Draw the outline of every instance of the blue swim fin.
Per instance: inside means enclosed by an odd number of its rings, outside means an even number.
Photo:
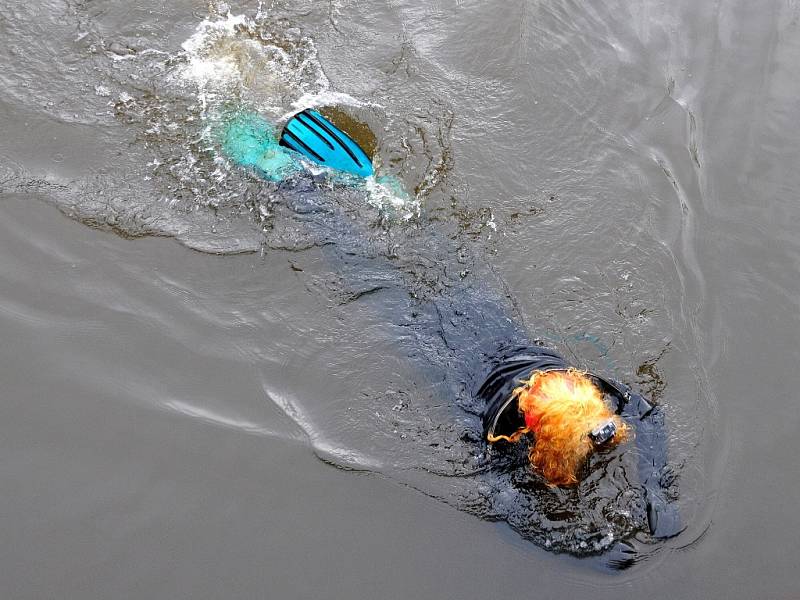
[[[326,167],[364,177],[374,175],[371,160],[355,141],[315,110],[307,109],[295,115],[286,123],[279,141],[280,145],[295,151],[316,163]]]

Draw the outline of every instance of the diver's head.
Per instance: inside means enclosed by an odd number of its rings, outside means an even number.
[[[526,424],[511,436],[500,436],[489,440],[505,439],[509,441],[518,441],[527,433],[533,434],[534,440],[529,451],[529,458],[534,469],[541,474],[550,485],[565,486],[577,483],[579,472],[589,455],[597,449],[613,447],[627,438],[628,428],[622,419],[614,413],[605,401],[602,393],[589,376],[577,370],[554,370],[550,371],[534,371],[529,379],[513,390],[512,397],[516,398],[518,408]]]

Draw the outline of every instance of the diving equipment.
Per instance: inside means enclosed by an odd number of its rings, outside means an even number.
[[[315,163],[335,170],[342,171],[365,178],[374,174],[371,160],[356,142],[317,111],[306,109],[295,115],[284,126],[279,142],[283,146],[301,154]]]

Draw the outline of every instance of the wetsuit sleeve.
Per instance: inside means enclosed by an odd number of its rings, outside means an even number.
[[[668,440],[662,407],[652,405],[640,394],[633,392],[627,386],[613,381],[615,387],[619,390],[623,403],[617,410],[625,420],[635,427],[635,441],[639,455],[638,466],[639,479],[645,491],[647,516],[650,532],[654,537],[662,539],[673,537],[682,531],[683,527],[677,507],[670,500],[670,487],[673,482],[672,471],[668,462]]]

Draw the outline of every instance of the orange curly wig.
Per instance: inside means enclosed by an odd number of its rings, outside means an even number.
[[[600,390],[585,373],[575,370],[561,371],[534,371],[529,379],[513,390],[512,397],[517,398],[518,408],[525,420],[525,425],[510,436],[494,436],[488,440],[494,442],[502,439],[516,443],[524,434],[533,433],[534,441],[529,452],[529,459],[535,470],[543,476],[550,486],[568,486],[578,483],[578,472],[594,449],[589,432],[606,421],[613,420],[617,428],[614,438],[608,442],[607,447],[621,443],[628,438],[628,427],[620,417],[614,414],[606,403]]]

